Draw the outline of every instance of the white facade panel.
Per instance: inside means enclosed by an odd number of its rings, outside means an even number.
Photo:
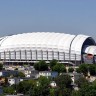
[[[7,52],[5,52],[5,59],[10,59],[10,54],[7,50]]]
[[[48,56],[48,52],[46,51],[42,51],[43,53],[42,52],[43,56],[43,60],[47,60],[48,59],[47,56]]]
[[[4,52],[1,52],[0,56],[1,54],[0,58],[1,56],[1,59],[5,59]]]
[[[65,53],[63,52],[59,52],[59,60],[65,60]]]
[[[31,60],[31,54],[30,50],[26,50],[26,56],[27,60]]]
[[[16,51],[16,59],[19,60],[20,60],[20,51]]]
[[[48,51],[48,60],[53,60],[54,59],[53,56],[53,51]]]
[[[37,60],[36,54],[36,50],[33,50],[32,53],[32,60]]]
[[[9,53],[10,57],[10,59],[14,59],[15,61],[15,51],[9,51],[10,55]]]
[[[25,50],[22,50],[21,53],[21,60],[26,60],[26,58],[25,53],[26,55]]]

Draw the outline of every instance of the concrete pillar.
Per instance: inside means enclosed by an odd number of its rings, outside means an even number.
[[[41,49],[41,57],[43,61],[43,51]]]
[[[36,62],[38,57],[37,51],[36,49]]]
[[[14,50],[15,62],[16,60],[16,51]]]
[[[25,49],[25,59],[27,63],[27,51]]]
[[[59,60],[59,51],[58,53],[58,62]]]
[[[20,51],[20,62],[21,60],[21,49]]]
[[[64,62],[65,60],[65,52],[63,52],[64,56]]]
[[[6,54],[4,50],[4,61],[6,61]]]
[[[75,66],[76,64],[76,53],[75,55]]]
[[[32,62],[32,50],[30,50],[31,60]]]
[[[9,50],[9,61],[11,61],[11,54]]]
[[[54,51],[52,51],[52,59],[54,59]]]
[[[48,49],[47,51],[47,62],[48,60]]]
[[[1,51],[0,53],[0,62],[1,60]]]
[[[70,52],[68,53],[69,57],[69,62],[71,62],[71,56],[70,58],[71,53]]]

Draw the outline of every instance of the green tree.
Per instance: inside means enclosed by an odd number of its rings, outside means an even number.
[[[41,86],[36,87],[38,86],[33,86],[35,87],[31,88],[29,95],[30,96],[42,96],[42,91],[40,90],[42,90]]]
[[[57,88],[50,88],[50,95],[48,96],[61,96],[59,95],[60,93],[60,88],[56,87]]]
[[[80,91],[81,96],[96,96],[96,88],[95,90],[93,86],[89,84],[90,85],[85,86],[85,85],[82,86],[79,91]]]
[[[24,81],[23,81],[16,85],[17,92],[20,93],[26,94],[30,94],[32,92],[30,92],[35,85],[36,87],[36,82],[33,80],[26,80]]]
[[[56,72],[60,73],[60,65],[59,64],[55,64],[57,65],[53,66],[52,71],[58,71]]]
[[[4,69],[3,68],[3,64],[0,64],[0,70]]]
[[[37,61],[34,65],[34,68],[39,71],[43,71],[48,70],[48,64],[45,64],[47,63],[43,60],[42,60],[38,62]]]
[[[49,64],[51,69],[54,67],[52,66],[55,66],[58,62],[58,61],[54,59],[52,60],[51,60]]]
[[[25,74],[22,72],[18,72],[18,73],[16,77],[22,77],[20,78],[25,77]]]
[[[55,79],[55,81],[57,85],[60,89],[66,88],[70,88],[71,87],[71,83],[72,81],[70,76],[68,75],[59,75],[61,76],[57,76]]]
[[[15,89],[11,86],[7,86],[9,87],[3,87],[3,90],[4,94],[9,94],[10,95],[15,93]]]
[[[79,86],[77,87],[81,87],[80,88],[84,85],[88,85],[89,84],[88,80],[85,79],[87,78],[81,77],[79,79],[74,82]]]
[[[71,67],[69,67],[68,72],[73,72],[75,70]]]
[[[88,69],[90,73],[90,75],[96,75],[96,65],[92,64],[90,65],[88,65]]]
[[[40,85],[41,86],[43,86],[46,87],[44,86],[48,87],[50,83],[50,79],[44,76],[40,76],[39,80],[38,81]]]
[[[96,73],[96,65],[94,64],[81,64],[77,70],[77,72],[79,72],[80,74],[80,72],[84,74],[86,76],[88,73],[89,70],[90,74],[91,75],[95,75]]]
[[[71,89],[67,88],[64,88],[59,90],[59,94],[56,96],[70,96],[71,94]]]
[[[87,91],[86,90],[85,96],[96,96],[96,89],[91,89]]]
[[[66,68],[64,64],[60,64],[60,72],[66,72]]]
[[[50,88],[50,96],[56,96],[55,91],[55,89],[54,88]]]
[[[55,66],[54,65],[52,71],[57,71],[58,73],[62,72],[66,72],[66,67],[62,64],[57,63]]]
[[[96,81],[95,79],[92,83],[92,85],[96,90]]]
[[[50,90],[49,86],[50,82],[50,79],[45,77],[41,76],[37,82],[37,85],[33,87],[34,88],[30,91],[31,93],[30,92],[31,95],[29,96],[49,96]]]
[[[87,82],[85,78],[81,78],[77,81],[79,81],[79,91],[72,92],[73,95],[71,96],[96,96],[96,81],[95,81],[91,83],[88,82],[88,80]]]
[[[76,72],[79,73],[80,73],[80,68],[76,68]]]
[[[71,94],[71,96],[82,96],[80,92],[81,91],[77,91],[73,90]]]
[[[80,72],[84,74],[86,76],[88,72],[88,65],[86,64],[81,64],[79,67]]]

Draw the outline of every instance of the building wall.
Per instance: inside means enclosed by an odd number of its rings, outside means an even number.
[[[4,62],[19,61],[29,61],[33,62],[31,61],[45,60],[47,61],[55,59],[62,62],[67,61],[76,61],[74,60],[79,61],[81,60],[81,55],[71,54],[71,59],[70,57],[69,59],[70,55],[69,53],[54,51],[56,52],[52,51],[48,51],[36,50],[22,50],[24,51],[20,50],[18,51],[10,51],[6,52],[5,50],[5,52],[1,52],[0,55],[0,60],[2,61],[3,59]]]

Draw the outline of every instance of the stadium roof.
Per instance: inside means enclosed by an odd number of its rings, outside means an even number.
[[[85,53],[90,54],[96,55],[96,46],[89,46],[85,49]]]
[[[47,32],[32,32],[30,33],[26,33],[20,34],[9,36],[4,37],[0,38],[0,51],[5,51],[20,50],[30,50],[28,49],[32,50],[30,49],[35,50],[45,50],[54,51],[52,50],[61,52],[63,51],[66,52],[70,53],[69,52],[77,54],[81,54],[82,47],[86,39],[87,40],[89,38],[93,39],[89,36],[83,35],[72,35],[63,33]]]

